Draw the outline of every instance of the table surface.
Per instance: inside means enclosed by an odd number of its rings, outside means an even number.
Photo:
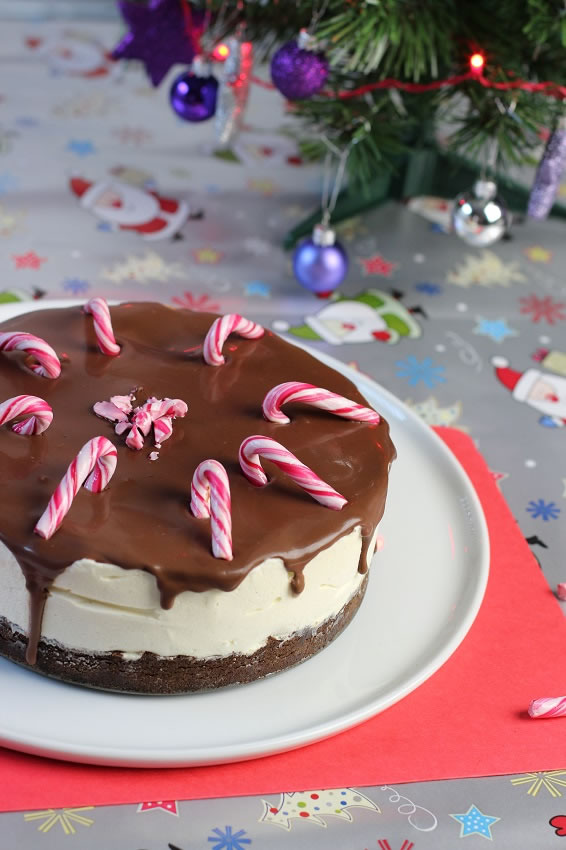
[[[115,22],[10,22],[0,26],[0,275],[2,298],[82,297],[151,300],[220,312],[239,312],[275,329],[312,335],[312,316],[326,338],[312,343],[371,376],[413,407],[429,423],[455,426],[469,432],[484,455],[551,587],[566,579],[566,464],[564,452],[566,409],[566,293],[560,261],[564,262],[564,222],[516,223],[511,238],[483,251],[470,248],[447,233],[433,203],[420,203],[421,215],[391,204],[338,228],[351,260],[340,315],[344,332],[355,332],[361,295],[373,289],[394,295],[417,335],[392,344],[375,339],[370,333],[386,329],[377,309],[366,341],[331,343],[325,312],[330,305],[297,286],[280,243],[285,232],[318,204],[320,170],[296,162],[296,147],[286,131],[293,125],[276,93],[253,86],[245,126],[234,146],[237,163],[212,157],[214,126],[182,124],[168,108],[166,83],[152,91],[139,67],[109,64],[103,52],[114,44],[121,27]],[[555,772],[333,791],[354,800],[350,818],[292,819],[279,825],[264,821],[265,805],[280,808],[281,797],[145,802],[133,805],[0,815],[0,833],[22,850],[59,848],[68,834],[84,850],[158,850],[274,848],[416,850],[453,850],[460,837],[491,839],[500,848],[547,848],[557,843],[550,819],[565,812],[566,769]],[[82,207],[68,186],[71,176],[99,182],[110,175],[163,197],[187,200],[192,213],[174,240],[165,231],[150,241],[142,233],[118,229]],[[509,368],[496,372],[492,358],[507,359]],[[551,396],[553,417],[536,399]]]

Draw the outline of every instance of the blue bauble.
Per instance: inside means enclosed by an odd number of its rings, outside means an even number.
[[[191,122],[199,122],[210,119],[215,114],[218,86],[218,80],[212,75],[201,76],[190,71],[183,73],[174,80],[170,92],[170,100],[172,108],[181,119]]]
[[[294,273],[299,283],[312,292],[322,297],[327,296],[341,284],[345,277],[348,269],[348,257],[342,245],[334,239],[333,231],[316,227],[313,237],[304,240],[297,246],[293,258],[293,267]]]

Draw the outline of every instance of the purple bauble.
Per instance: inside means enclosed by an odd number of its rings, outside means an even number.
[[[319,225],[315,229],[312,237],[304,240],[297,246],[293,258],[293,267],[294,273],[299,283],[320,297],[326,297],[341,284],[346,275],[348,267],[348,257],[342,245],[336,241],[334,231]]]
[[[181,119],[191,122],[200,122],[211,118],[215,114],[218,86],[218,82],[213,75],[202,76],[191,71],[183,73],[174,80],[170,92],[170,100],[172,108]]]
[[[298,38],[283,45],[274,55],[271,62],[271,74],[274,85],[288,100],[295,100],[308,99],[322,88],[328,76],[328,62],[323,53],[304,48],[304,39]]]

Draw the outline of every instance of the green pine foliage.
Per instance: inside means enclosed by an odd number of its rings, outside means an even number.
[[[212,9],[219,13],[217,33],[233,31],[239,22],[245,23],[245,36],[267,55],[313,22],[313,14],[320,13],[313,30],[332,67],[326,89],[339,92],[388,78],[424,83],[467,72],[469,55],[478,50],[486,56],[485,77],[502,82],[518,79],[566,84],[566,9],[563,0],[351,0],[320,0],[316,3],[299,0],[228,2],[212,0]],[[405,151],[433,145],[439,136],[455,151],[483,163],[494,139],[498,145],[498,168],[529,161],[533,149],[540,145],[540,129],[553,129],[564,110],[561,100],[521,91],[498,92],[469,81],[442,90],[418,94],[380,90],[348,99],[319,95],[293,105],[304,128],[303,152],[310,157],[320,156],[324,148],[318,140],[323,132],[340,147],[355,139],[349,161],[349,171],[361,184],[379,172],[395,169]]]

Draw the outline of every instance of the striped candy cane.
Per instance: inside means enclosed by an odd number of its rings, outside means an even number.
[[[6,351],[21,350],[34,357],[37,362],[29,365],[30,370],[43,377],[56,378],[61,374],[61,364],[57,355],[51,346],[42,339],[31,334],[20,332],[5,332],[0,334],[0,351]]]
[[[87,302],[84,308],[84,312],[93,316],[94,324],[94,328],[99,348],[102,353],[109,356],[117,356],[120,352],[120,347],[116,342],[113,331],[109,308],[106,300],[101,297],[95,297]]]
[[[224,559],[229,561],[233,559],[232,548],[231,521],[231,500],[229,480],[224,466],[216,460],[209,459],[200,463],[194,473],[191,485],[191,511],[196,518],[206,518],[211,516],[212,541],[212,550],[214,557]]]
[[[529,706],[528,713],[531,717],[536,719],[543,718],[550,718],[564,716],[566,715],[566,697],[560,697],[556,698],[541,698],[533,700]]]
[[[3,425],[20,416],[27,417],[19,422],[12,425],[12,430],[21,435],[38,435],[47,429],[53,420],[53,412],[51,406],[41,398],[31,395],[20,395],[6,400],[0,404],[0,425]]]
[[[226,340],[231,333],[237,333],[241,336],[250,339],[257,339],[263,336],[265,328],[237,314],[228,314],[215,320],[206,335],[203,348],[203,355],[207,364],[217,366],[224,364],[225,360],[222,354],[222,348]]]
[[[242,443],[239,450],[239,461],[244,474],[253,485],[264,486],[268,481],[260,462],[260,456],[274,463],[317,501],[326,507],[339,511],[347,503],[346,499],[318,476],[295,456],[279,443],[268,437],[260,435],[255,435],[245,439]]]
[[[107,438],[100,436],[91,439],[83,446],[68,468],[63,478],[53,494],[44,512],[33,530],[40,536],[48,540],[56,532],[70,508],[73,500],[82,485],[93,493],[101,492],[107,485],[115,471],[117,460],[117,451],[115,447]]]
[[[281,412],[281,406],[287,402],[301,402],[330,412],[343,418],[378,425],[381,417],[374,411],[335,393],[308,383],[294,382],[287,382],[278,385],[271,389],[265,396],[262,407],[264,416],[268,421],[283,424],[289,423],[291,419]]]

